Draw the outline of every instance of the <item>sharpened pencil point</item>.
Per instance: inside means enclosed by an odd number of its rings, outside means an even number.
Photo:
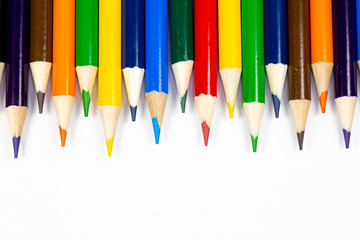
[[[67,132],[67,131],[63,129],[59,126],[60,135],[61,139],[61,146],[64,147],[65,147]]]
[[[297,133],[298,143],[300,151],[303,150],[304,133],[304,131],[303,131],[299,133]]]
[[[228,107],[229,115],[230,119],[233,119],[234,115],[235,106],[234,106],[229,103],[227,103]]]
[[[256,137],[251,135],[251,139],[253,151],[254,153],[257,152],[258,137],[257,135]]]
[[[155,143],[158,144],[159,144],[160,134],[161,129],[160,128],[158,121],[159,120],[155,117],[156,118],[152,118],[153,127],[155,138]]]
[[[39,112],[41,115],[43,112],[43,108],[45,96],[45,93],[41,92],[37,92],[37,98],[38,102]]]
[[[273,106],[274,106],[275,116],[277,118],[279,118],[279,114],[281,102],[277,95],[272,94]]]
[[[185,113],[186,105],[187,95],[188,91],[187,90],[183,96],[182,96],[180,101],[182,113]]]
[[[90,104],[91,99],[90,94],[90,92],[88,91],[82,90],[82,97],[83,103],[84,113],[85,117],[88,117]]]
[[[133,122],[137,121],[136,120],[137,108],[137,106],[134,107],[130,106],[131,117]]]
[[[350,140],[351,132],[347,131],[348,130],[343,129],[343,133],[345,142],[346,149],[348,149],[350,144]]]
[[[114,137],[106,141],[107,151],[108,153],[108,157],[111,157],[112,155],[112,151],[113,147]]]
[[[326,91],[322,93],[319,98],[321,108],[321,112],[324,113],[325,113],[326,109],[326,105],[327,101],[328,91]]]
[[[13,142],[14,158],[16,159],[18,158],[18,154],[21,140],[21,139],[20,135],[19,137],[13,137]]]
[[[208,142],[210,130],[210,128],[206,122],[205,121],[202,123],[202,127],[204,142],[205,146],[208,146]]]

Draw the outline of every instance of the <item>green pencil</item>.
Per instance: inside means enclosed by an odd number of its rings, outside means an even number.
[[[193,0],[171,0],[170,3],[171,32],[171,39],[172,61],[172,67],[175,78],[180,101],[182,112],[185,112],[185,108],[188,88],[191,75],[194,63],[194,53],[193,18]]]
[[[265,78],[264,55],[264,35],[263,12],[263,0],[242,0],[242,35],[243,39],[242,43],[243,55],[243,105],[246,115],[251,136],[253,151],[256,152],[257,148],[257,144],[260,126],[265,104]]]
[[[89,110],[90,102],[94,84],[96,78],[98,67],[98,0],[76,0],[76,69],[83,101],[84,110],[84,114],[87,118]]]

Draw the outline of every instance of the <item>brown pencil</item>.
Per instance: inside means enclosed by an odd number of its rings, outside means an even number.
[[[297,133],[300,151],[303,147],[303,141],[308,112],[310,106],[311,98],[310,52],[310,39],[309,30],[310,26],[309,19],[309,0],[297,0],[295,1],[288,1],[288,46],[290,50],[289,53],[289,74],[288,78],[289,92],[289,104],[294,120]]]
[[[30,66],[33,78],[38,101],[39,108],[39,112],[42,113],[45,94],[50,73],[52,64],[52,0],[31,0],[30,40]]]

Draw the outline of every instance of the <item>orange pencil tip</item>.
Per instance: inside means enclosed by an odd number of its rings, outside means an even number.
[[[325,113],[326,109],[326,105],[327,101],[328,91],[326,91],[322,93],[319,98],[321,108],[321,112],[324,113]]]
[[[64,147],[65,147],[66,138],[67,134],[67,131],[63,129],[59,126],[60,135],[61,139],[61,146]]]

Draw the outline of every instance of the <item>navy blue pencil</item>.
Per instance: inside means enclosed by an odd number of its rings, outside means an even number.
[[[279,116],[280,104],[286,75],[288,67],[287,38],[287,11],[286,0],[264,0],[265,46],[265,64],[266,72],[272,96],[276,118],[280,117]]]
[[[145,20],[144,22],[145,14],[145,0],[122,0],[122,53],[122,67],[131,113],[132,121],[136,120],[137,105],[138,105],[140,93],[145,71]]]

